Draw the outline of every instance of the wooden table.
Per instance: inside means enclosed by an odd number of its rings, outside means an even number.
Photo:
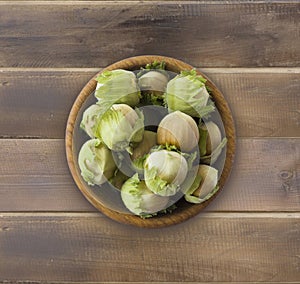
[[[0,1],[0,240],[0,283],[26,283],[113,282],[248,282],[300,282],[300,1],[104,1]],[[76,97],[87,81],[102,68],[120,59],[141,54],[158,54],[178,58],[196,67],[209,76],[223,92],[232,110],[237,130],[237,153],[232,174],[223,191],[204,212],[181,224],[163,229],[141,229],[112,221],[94,209],[84,198],[75,185],[67,167],[64,146],[64,138],[67,116]]]

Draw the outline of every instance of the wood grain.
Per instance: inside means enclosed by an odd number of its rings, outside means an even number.
[[[79,70],[75,72],[71,71],[48,71],[29,69],[31,70],[17,70],[0,72],[0,111],[1,115],[0,126],[1,137],[34,137],[63,138],[65,134],[65,128],[68,114],[75,99],[84,85],[97,72],[87,72]]]
[[[0,208],[1,212],[18,211],[96,211],[86,200],[75,185],[69,172],[64,151],[64,140],[48,139],[0,139]],[[206,210],[218,212],[229,211],[243,211],[247,212],[256,211],[300,211],[300,144],[299,138],[253,139],[238,139],[236,157],[231,176],[220,194]]]
[[[298,281],[300,276],[299,244],[300,238],[299,213],[289,214],[250,214],[246,215],[232,214],[202,214],[182,224],[159,230],[137,229],[127,225],[118,224],[98,214],[36,214],[1,214],[0,219],[0,247],[1,251],[0,266],[1,279],[12,281],[36,280],[41,281],[91,281],[141,282],[158,281],[233,282],[252,281],[287,282]]]
[[[0,71],[0,137],[19,137],[60,138],[64,137],[68,114],[75,99],[83,87],[100,69],[19,69],[10,68]],[[237,129],[237,137],[300,137],[300,101],[299,97],[300,83],[300,68],[211,68],[199,69],[204,73],[220,88],[231,108]]]
[[[133,56],[145,54],[157,54],[175,57],[196,66],[207,67],[246,67],[269,66],[299,66],[300,60],[300,43],[296,39],[300,35],[299,15],[300,3],[293,1],[289,2],[251,1],[244,3],[240,1],[235,1],[226,3],[209,1],[179,1],[173,2],[153,1],[122,1],[118,2],[106,1],[72,1],[72,5],[59,1],[31,1],[21,2],[1,1],[0,18],[1,35],[0,40],[0,67],[103,67],[123,58]]]
[[[177,283],[298,283],[300,279],[300,163],[300,83],[299,79],[300,53],[300,4],[298,0],[201,1],[131,1],[80,1],[0,0],[0,222],[0,283],[65,283]],[[75,185],[67,167],[64,148],[64,138],[67,116],[76,97],[86,82],[102,68],[120,59],[141,54],[158,54],[175,57],[200,68],[223,92],[233,112],[238,135],[236,159],[231,177],[221,194],[199,215],[182,224],[158,230],[140,229],[116,223],[95,210],[84,198]]]

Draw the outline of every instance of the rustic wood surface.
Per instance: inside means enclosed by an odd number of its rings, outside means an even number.
[[[65,128],[69,112],[76,97],[84,86],[100,69],[33,69],[4,68],[0,74],[0,110],[1,114],[0,127],[1,131],[0,137],[64,138]],[[300,137],[300,131],[300,104],[299,100],[300,80],[300,68],[200,68],[217,86],[221,90],[229,104],[235,120],[237,137]],[[50,96],[52,100],[48,101]]]
[[[74,1],[67,3],[60,1],[55,2],[34,1],[22,2],[1,1],[0,16],[1,20],[0,55],[0,67],[93,67],[106,66],[125,57],[147,54],[157,54],[171,56],[195,65],[206,67],[215,67],[296,66],[300,65],[300,42],[296,40],[300,33],[299,16],[300,3],[292,1],[273,3],[269,1],[230,1],[226,3],[210,1],[203,1],[199,3],[195,1],[178,1],[174,2],[152,1],[141,2],[137,1],[120,2],[116,1]]]
[[[76,187],[69,173],[64,151],[64,141],[60,139],[0,139],[0,170],[1,192],[5,198],[0,198],[0,207],[2,212],[16,211],[20,212],[25,211],[94,211]],[[211,211],[258,211],[262,212],[269,211],[299,211],[300,193],[300,138],[244,139],[237,140],[237,148],[236,157],[231,176],[220,195],[206,210]],[[18,157],[18,165],[12,157],[7,153],[15,153]]]
[[[123,283],[127,282],[178,283],[300,283],[300,31],[300,4],[298,0],[246,1],[233,0],[227,1],[46,1],[0,1],[0,283]],[[237,132],[237,146],[235,162],[231,176],[220,195],[199,215],[181,224],[158,230],[137,228],[112,221],[94,209],[77,189],[69,172],[65,156],[64,143],[65,128],[68,114],[77,95],[88,80],[103,68],[119,59],[142,54],[158,54],[178,58],[198,68],[210,78],[224,94],[232,110]]]
[[[112,281],[119,282],[181,281],[210,282],[269,281],[296,282],[299,278],[299,238],[299,213],[279,214],[265,214],[205,213],[178,225],[162,229],[133,229],[127,225],[119,224],[92,213],[78,214],[52,214],[4,214],[0,216],[0,245],[2,257],[0,259],[0,276],[8,280],[36,280],[46,279],[50,281]]]

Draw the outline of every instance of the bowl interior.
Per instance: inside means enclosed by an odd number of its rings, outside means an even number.
[[[235,134],[233,120],[230,110],[224,97],[214,84],[203,74],[197,70],[197,72],[207,79],[206,85],[210,88],[212,98],[218,111],[213,113],[213,120],[220,128],[223,137],[227,138],[226,150],[224,150],[215,165],[219,172],[219,185],[220,189],[210,198],[201,204],[193,204],[185,202],[183,198],[177,204],[177,208],[170,214],[159,215],[148,219],[143,219],[130,213],[122,202],[119,190],[107,183],[103,186],[90,186],[85,182],[81,176],[78,164],[78,153],[83,143],[89,139],[85,132],[80,128],[80,124],[84,110],[97,101],[94,95],[96,84],[95,78],[98,74],[89,81],[82,90],[75,101],[69,115],[66,131],[66,151],[67,159],[71,174],[78,187],[87,200],[96,208],[107,216],[116,221],[142,227],[161,227],[176,224],[186,220],[196,215],[211,202],[224,186],[225,182],[229,176],[233,161],[235,146]],[[193,67],[179,60],[172,58],[160,56],[138,56],[136,57],[128,58],[113,64],[101,71],[119,69],[124,69],[134,71],[156,60],[165,62],[167,70],[178,74],[182,70],[191,70]],[[144,118],[152,120],[150,112],[147,118],[147,111]]]

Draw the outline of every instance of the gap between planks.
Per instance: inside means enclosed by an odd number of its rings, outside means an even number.
[[[246,282],[198,282],[159,282],[156,281],[152,282],[134,282],[134,284],[177,284],[181,283],[188,284],[197,284],[195,283],[204,284],[214,284],[218,283],[223,284],[246,284],[257,283],[259,282],[252,282],[254,281]],[[128,284],[128,282],[84,282],[84,284],[105,284],[103,283],[112,284]],[[79,282],[60,282],[52,281],[50,282],[34,282],[34,284],[40,284],[38,283],[45,284],[45,283],[52,284],[74,284]],[[299,284],[299,282],[261,282],[259,283],[265,284]],[[29,283],[27,284],[33,284],[32,281],[28,281]],[[24,284],[28,283],[23,281],[20,283]],[[10,282],[5,282],[6,284],[10,284]]]
[[[156,282],[132,282],[135,284],[178,284],[182,283],[187,284],[214,284],[218,283],[225,284],[257,284],[258,282],[257,281],[245,282],[223,282],[225,281],[219,282],[168,282],[158,282],[154,281]],[[42,281],[22,280],[13,281],[9,280],[4,280],[4,282],[0,282],[0,283],[7,284],[77,284],[80,282],[76,282],[54,281]],[[86,282],[84,281],[79,283],[88,284],[128,284],[128,282],[110,282],[112,281],[107,282],[103,281],[99,282]],[[264,284],[299,284],[299,282],[288,282],[284,281],[286,282],[259,282],[259,283]]]
[[[264,218],[273,219],[300,219],[300,212],[281,212],[275,211],[277,212],[203,212],[192,218],[209,218],[238,219],[242,218],[253,219],[260,219]],[[39,218],[48,217],[56,217],[79,218],[108,218],[100,212],[41,212],[37,211],[35,212],[6,212],[0,213],[0,218],[15,217],[41,217]]]
[[[63,141],[66,139],[64,138],[55,138],[57,137],[51,138],[48,137],[46,138],[42,136],[14,136],[0,135],[0,140],[8,140],[6,141],[12,140],[10,141],[17,140],[19,141],[24,140],[36,140],[53,141],[57,140],[58,141]],[[269,136],[239,136],[235,138],[238,140],[267,140],[265,139],[272,140],[281,139],[286,140],[295,139],[299,139],[300,141],[300,137],[296,136]]]
[[[223,282],[225,281],[219,282],[190,282],[192,281],[186,282],[159,282],[155,281],[153,282],[134,282],[134,284],[182,284],[180,283],[189,284],[214,284],[218,283],[223,284],[250,284],[252,283],[257,284],[258,282],[252,282],[254,281],[246,282]],[[55,284],[78,284],[78,282],[73,282],[66,281],[68,282],[62,281],[34,281],[28,280],[16,281],[4,280],[6,281],[2,283],[5,284]],[[82,282],[80,283],[87,284],[128,284],[128,282],[110,282],[112,281],[106,282],[92,282],[88,281],[90,282]],[[299,282],[289,282],[284,281],[286,282],[260,282],[262,284],[299,284]]]
[[[205,72],[209,73],[232,74],[239,74],[244,73],[248,74],[265,73],[273,73],[278,74],[282,73],[295,74],[300,74],[300,67],[251,67],[247,68],[233,67],[224,67],[206,68],[202,68],[198,66],[193,67]],[[101,71],[105,67],[93,68],[54,68],[56,67],[48,68],[20,67],[0,67],[0,73],[17,72],[58,72],[72,72],[76,73],[77,72],[96,73]]]
[[[175,0],[153,1],[149,0],[135,0],[137,1],[132,0],[112,1],[106,0],[84,1],[79,1],[69,0],[63,1],[59,0],[47,1],[33,0],[25,1],[27,0],[21,1],[19,0],[15,1],[11,1],[3,0],[5,1],[0,1],[0,5],[71,5],[69,4],[76,5],[95,5],[108,4],[112,5],[113,4],[118,5],[121,3],[131,3],[135,4],[140,3],[144,5],[163,4],[173,2],[178,5],[183,4],[196,4],[215,5],[224,4],[228,5],[241,4],[271,4],[273,3],[278,4],[299,3],[299,0],[243,0],[245,1],[237,0],[226,0],[228,1],[221,0],[209,1],[201,0],[197,1],[183,0],[179,1]]]

